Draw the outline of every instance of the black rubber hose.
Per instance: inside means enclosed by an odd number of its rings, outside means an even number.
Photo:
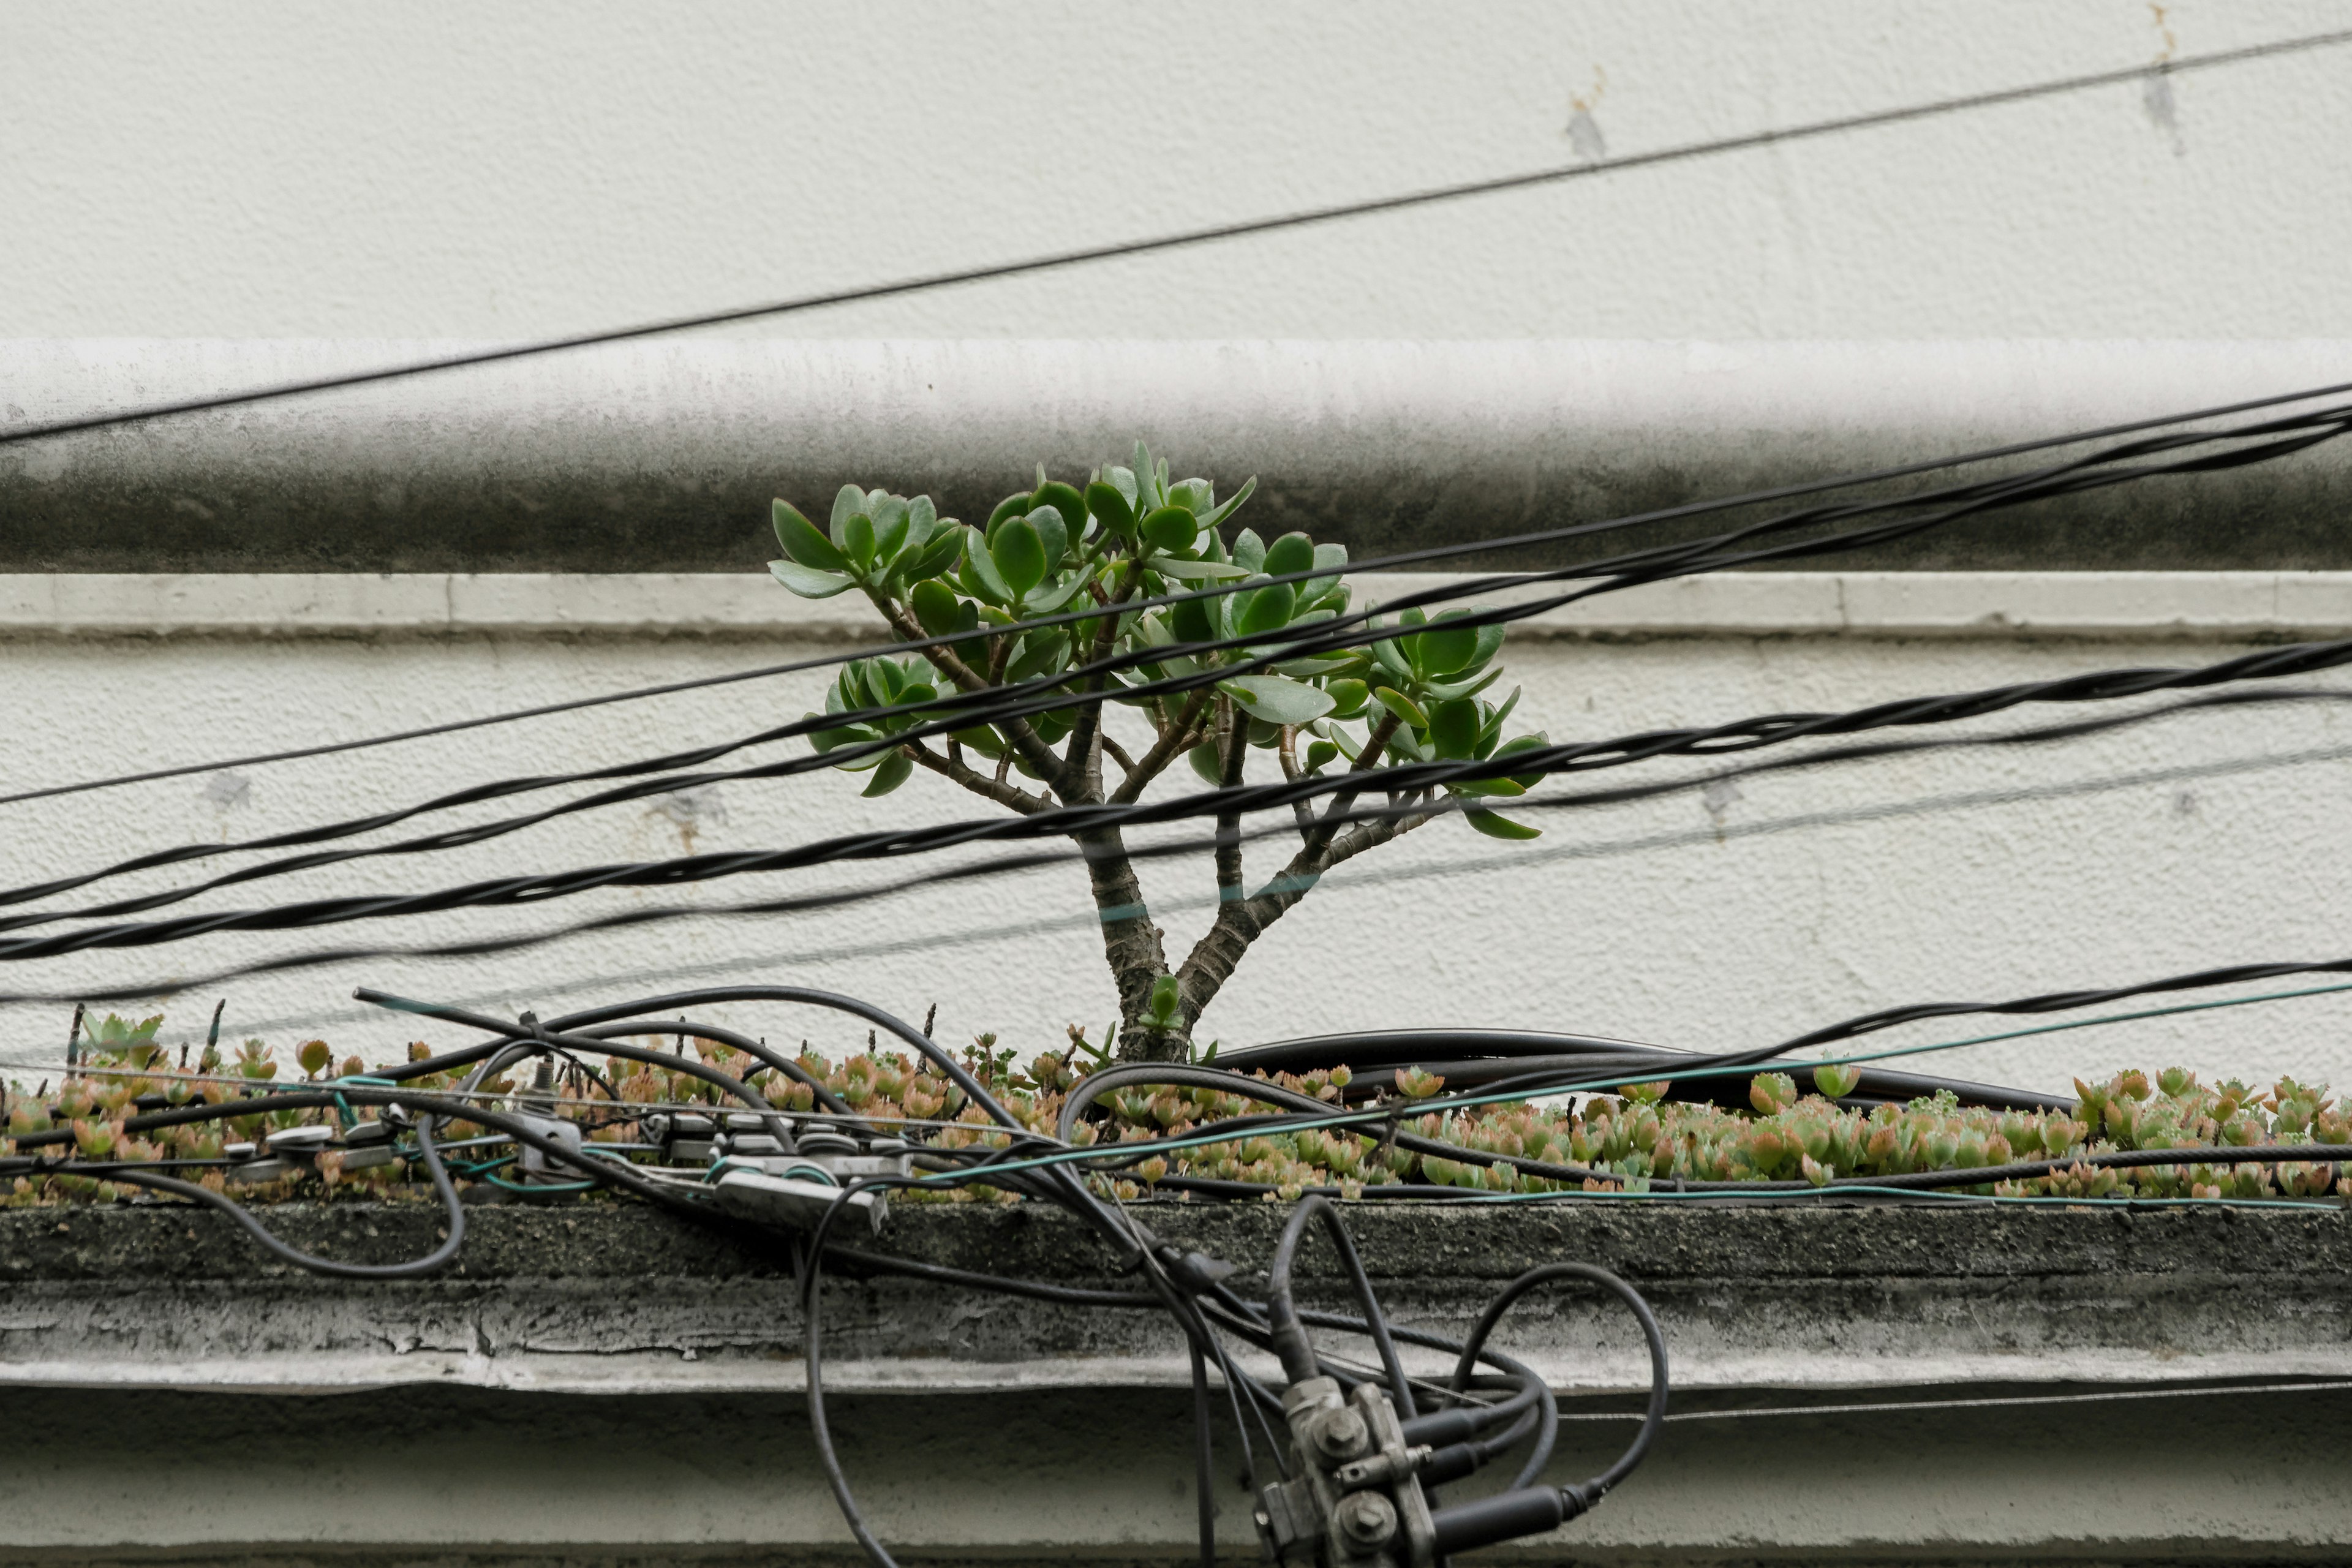
[[[431,1136],[431,1116],[420,1117],[415,1124],[420,1152],[445,1213],[446,1235],[438,1247],[425,1257],[403,1263],[378,1265],[347,1263],[302,1252],[275,1237],[243,1205],[199,1184],[152,1172],[131,1169],[109,1172],[104,1179],[173,1194],[224,1213],[239,1225],[267,1250],[282,1260],[313,1272],[341,1278],[369,1279],[409,1279],[433,1273],[446,1266],[461,1248],[466,1234],[466,1212]]]
[[[1329,1237],[1365,1313],[1366,1324],[1389,1380],[1400,1419],[1411,1418],[1418,1409],[1409,1379],[1369,1278],[1337,1208],[1325,1197],[1311,1195],[1301,1198],[1277,1240],[1269,1268],[1268,1329],[1288,1381],[1294,1384],[1320,1374],[1319,1362],[1306,1335],[1292,1295],[1291,1276],[1297,1248],[1309,1220],[1319,1220]]]
[[[1644,1298],[1619,1276],[1595,1265],[1565,1261],[1531,1268],[1507,1284],[1487,1305],[1466,1337],[1454,1375],[1455,1387],[1465,1388],[1476,1358],[1502,1316],[1518,1298],[1537,1286],[1556,1279],[1573,1279],[1594,1284],[1616,1295],[1633,1314],[1645,1338],[1652,1360],[1652,1388],[1643,1424],[1631,1445],[1613,1465],[1580,1488],[1587,1507],[1596,1502],[1643,1460],[1665,1416],[1670,1376],[1667,1352],[1660,1325]],[[1513,1486],[1526,1487],[1537,1477],[1549,1460],[1557,1428],[1556,1412]]]
[[[1188,1342],[1192,1394],[1200,1568],[1217,1568],[1215,1480],[1212,1409],[1205,1353],[1198,1342]]]

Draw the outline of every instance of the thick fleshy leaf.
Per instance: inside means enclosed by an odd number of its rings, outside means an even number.
[[[1087,579],[1087,573],[1078,572],[1072,574],[1057,586],[1042,587],[1024,600],[1024,614],[1032,616],[1049,615],[1062,608],[1083,589]]]
[[[908,510],[905,501],[887,498],[872,515],[876,533],[875,558],[884,563],[894,559],[905,542],[909,522]]]
[[[1086,500],[1075,487],[1062,481],[1049,481],[1038,487],[1033,496],[1032,511],[1040,507],[1052,507],[1066,526],[1066,542],[1077,538],[1082,531],[1087,511]]]
[[[1477,653],[1477,628],[1458,626],[1440,622],[1413,640],[1412,658],[1423,675],[1441,679],[1463,669]]]
[[[964,531],[966,545],[964,574],[966,583],[977,597],[998,606],[1009,605],[1016,596],[998,571],[992,555],[978,531]]]
[[[1373,698],[1404,723],[1417,729],[1426,729],[1430,721],[1420,708],[1402,693],[1383,685],[1373,691]]]
[[[1265,545],[1254,530],[1244,529],[1233,541],[1231,552],[1233,561],[1255,573],[1265,571]]]
[[[957,596],[944,584],[934,580],[917,583],[908,596],[908,602],[924,630],[935,634],[943,634],[955,628],[958,603]]]
[[[1452,760],[1466,760],[1474,754],[1481,719],[1475,699],[1459,698],[1438,702],[1428,710],[1428,731],[1433,746],[1439,756]]]
[[[1000,577],[1015,600],[1041,583],[1047,570],[1045,549],[1036,526],[1025,516],[1008,519],[997,527],[988,551]]]
[[[1485,810],[1466,810],[1464,814],[1465,820],[1475,830],[1489,837],[1509,840],[1526,840],[1540,837],[1540,830]]]
[[[785,556],[800,564],[824,573],[845,571],[847,563],[828,538],[786,500],[776,499],[772,507],[774,530]]]
[[[1236,492],[1202,519],[1204,526],[1213,529],[1234,514],[1253,494],[1258,483],[1254,476],[1244,481]]]
[[[1370,691],[1366,683],[1360,679],[1343,678],[1328,681],[1325,689],[1334,700],[1333,718],[1351,719],[1362,712],[1370,698]]]
[[[908,526],[906,544],[910,548],[917,548],[929,541],[939,530],[940,522],[934,503],[929,496],[917,496],[908,502]]]
[[[914,764],[903,751],[893,751],[874,770],[872,778],[860,795],[869,798],[886,795],[903,784],[911,774]]]
[[[1135,514],[1127,495],[1112,484],[1097,480],[1088,486],[1085,498],[1087,508],[1110,531],[1122,537],[1132,537],[1136,525]]]
[[[1140,530],[1144,540],[1156,550],[1171,552],[1190,549],[1201,530],[1198,521],[1192,512],[1180,506],[1163,506],[1151,511],[1141,520]],[[1245,571],[1234,574],[1247,575]]]
[[[1260,636],[1286,626],[1295,603],[1295,590],[1289,584],[1276,584],[1247,595],[1247,604],[1236,605],[1235,634],[1247,637]]]
[[[1024,515],[1032,509],[1031,493],[1024,491],[1005,498],[992,510],[984,531],[985,535],[991,538],[1004,521],[1011,517]]]
[[[1221,763],[1215,746],[1212,743],[1204,743],[1188,750],[1187,757],[1197,774],[1213,786],[1220,786],[1222,783]]]
[[[841,550],[854,567],[861,571],[870,567],[874,559],[876,538],[873,520],[863,511],[854,514],[844,523],[840,531]]]
[[[789,560],[776,560],[768,563],[772,575],[790,591],[800,596],[819,599],[837,595],[851,586],[853,580],[846,575],[819,571]]]
[[[935,577],[953,565],[961,556],[964,547],[962,537],[964,531],[959,526],[950,526],[942,530],[919,552],[909,552],[910,558],[900,567],[898,574],[905,581],[915,583]]]
[[[1027,520],[1037,531],[1045,551],[1045,574],[1049,576],[1060,568],[1067,552],[1073,528],[1081,525],[1083,513],[1077,510],[1063,512],[1058,506],[1048,504],[1038,508],[1027,515]],[[1067,486],[1054,487],[1067,491]],[[1072,501],[1073,506],[1083,504]]]
[[[1270,576],[1281,576],[1311,570],[1318,564],[1314,543],[1305,532],[1293,531],[1278,538],[1266,550],[1262,569]]]
[[[1251,674],[1218,682],[1218,689],[1234,699],[1251,717],[1276,725],[1300,725],[1327,715],[1335,705],[1329,694],[1313,687],[1280,676]]]
[[[837,494],[830,515],[830,535],[837,546],[843,544],[844,530],[850,517],[865,511],[868,504],[866,492],[855,484],[844,486]]]
[[[1202,560],[1188,560],[1168,557],[1154,557],[1149,563],[1150,570],[1174,580],[1187,582],[1206,582],[1245,577],[1251,574],[1246,568],[1233,563]]]

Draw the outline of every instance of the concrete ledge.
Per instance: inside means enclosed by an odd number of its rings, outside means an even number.
[[[1063,475],[1122,459],[1140,436],[1186,473],[1263,483],[1248,516],[1263,533],[1299,527],[1366,553],[1591,521],[2352,381],[2352,346],[2342,342],[868,342],[695,338],[628,343],[0,448],[0,568],[20,571],[754,571],[766,557],[769,500],[781,494],[818,513],[845,481],[932,494],[948,515],[980,518],[1043,461]],[[1841,563],[1874,569],[2352,569],[2352,441],[2336,441],[2282,462],[2104,489],[1966,521]],[[0,428],[425,358],[459,345],[407,342],[0,341]],[[1630,549],[1690,534],[1685,523],[1613,536]],[[1585,553],[1572,540],[1529,554],[1558,564]],[[2021,473],[2055,454],[2001,460],[1982,472]],[[1899,482],[1904,491],[1944,481],[1932,472]]]
[[[1496,1284],[1537,1263],[1580,1257],[1621,1270],[1652,1294],[1669,1330],[1679,1386],[1692,1389],[1919,1387],[1981,1381],[2139,1384],[2243,1376],[2352,1376],[2352,1215],[2337,1211],[2154,1210],[2046,1213],[1927,1207],[1370,1206],[1350,1216],[1366,1258],[1399,1320],[1439,1330],[1465,1326]],[[449,1383],[551,1392],[692,1392],[792,1385],[803,1332],[783,1254],[751,1252],[651,1210],[590,1205],[572,1210],[480,1209],[461,1267],[429,1280],[354,1286],[270,1265],[226,1223],[151,1207],[0,1214],[0,1383],[296,1390]],[[1181,1386],[1181,1350],[1154,1314],[1079,1310],[883,1278],[838,1283],[827,1310],[830,1379],[860,1392]],[[1006,1212],[914,1207],[894,1215],[888,1243],[906,1255],[966,1268],[1118,1287],[1108,1251],[1064,1215],[1018,1206]],[[1547,1301],[1514,1319],[1514,1346],[1566,1392],[1619,1394],[1645,1385],[1646,1367],[1629,1321],[1598,1305]],[[289,1240],[338,1256],[388,1260],[428,1250],[438,1216],[420,1206],[338,1205],[272,1212]],[[1272,1207],[1153,1204],[1150,1224],[1246,1268],[1262,1268],[1280,1216]],[[1310,1289],[1341,1304],[1319,1273]]]
[[[2280,1389],[2280,1379],[2352,1368],[2352,1215],[2337,1211],[1643,1207],[1573,1205],[1363,1208],[1350,1218],[1381,1296],[1402,1321],[1458,1328],[1495,1284],[1539,1260],[1590,1258],[1633,1278],[1658,1306],[1676,1362],[1675,1415],[1650,1463],[1595,1513],[1499,1560],[1613,1564],[2327,1563],[2352,1554],[2352,1492],[2340,1484],[2352,1403],[2339,1388]],[[274,1266],[217,1217],[153,1207],[0,1212],[0,1366],[10,1419],[0,1426],[0,1564],[342,1563],[353,1568],[840,1563],[852,1559],[806,1436],[792,1285],[780,1259],[638,1207],[478,1208],[461,1269],[431,1280],[358,1287]],[[1152,1312],[1086,1313],[882,1279],[829,1287],[832,1420],[862,1504],[892,1548],[924,1563],[1191,1562],[1190,1409],[1172,1331]],[[1624,1321],[1575,1297],[1537,1295],[1507,1321],[1505,1340],[1569,1391],[1558,1481],[1592,1472],[1628,1437],[1636,1349]],[[887,1237],[903,1254],[1004,1273],[1104,1283],[1112,1260],[1066,1215],[1026,1207],[903,1210]],[[429,1247],[436,1217],[422,1206],[273,1210],[288,1239],[348,1258],[383,1260]],[[1147,1218],[1169,1236],[1259,1268],[1283,1215],[1273,1207],[1146,1205]],[[1222,1478],[1217,1497],[1225,1559],[1255,1560],[1243,1487]],[[1315,1247],[1301,1294],[1336,1305],[1341,1291]],[[2270,1389],[2199,1397],[2200,1383],[2252,1374]],[[1220,1470],[1238,1471],[1239,1443],[1219,1415]]]
[[[0,574],[0,639],[149,637],[254,638],[496,637],[709,637],[851,644],[878,640],[881,624],[865,602],[846,595],[814,603],[790,595],[763,574]],[[1685,579],[1617,592],[1513,624],[1519,639],[1815,636],[1876,637],[2299,639],[2352,635],[2352,572],[1951,572],[1730,574]],[[1354,577],[1359,604],[1470,583],[1471,574],[1395,573]],[[1474,603],[1519,603],[1555,588],[1482,593]]]

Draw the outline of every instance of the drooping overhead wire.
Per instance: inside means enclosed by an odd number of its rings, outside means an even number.
[[[900,894],[1077,862],[1080,851],[1044,847],[922,872],[890,882],[723,905],[641,907],[537,931],[426,944],[370,944],[301,952],[166,981],[93,991],[0,994],[0,1004],[37,1002],[121,1002],[175,993],[245,977],[364,959],[475,957],[524,951],[583,934],[684,920],[819,913]],[[1990,736],[1865,742],[1672,780],[1512,800],[1512,809],[1522,813],[1617,805],[1704,787],[1717,781],[1924,752],[2037,744],[2115,731],[2189,711],[2276,702],[2352,700],[2352,692],[2319,689],[2209,693],[2139,712],[2093,718]],[[928,829],[860,837],[863,854],[833,856],[834,860],[884,858],[950,846],[916,842]],[[698,857],[646,864],[645,874],[656,880],[677,881],[688,861],[734,859],[729,868],[692,867],[710,877],[798,867],[746,868],[742,857]],[[1008,817],[950,825],[969,843],[1020,837],[1022,825],[1035,818]],[[338,908],[335,922],[423,910],[400,908],[397,895],[373,900],[316,900]],[[230,913],[231,923],[209,929],[309,929],[305,922],[288,917],[289,908]],[[1146,861],[1198,853],[1219,840],[1198,837],[1128,847],[1130,859]],[[189,919],[149,923],[150,940],[73,943],[71,937],[16,940],[61,942],[58,952],[93,946],[141,946],[173,938],[152,934],[152,928],[178,927],[180,936],[203,934]],[[1443,807],[1391,805],[1350,809],[1338,819],[1342,825],[1382,820]],[[603,868],[553,896],[623,884],[631,868]],[[1156,805],[1154,811],[1198,802],[1185,817],[1217,816],[1218,792]],[[1286,838],[1297,829],[1286,823],[1246,831],[1244,841]],[[764,852],[765,858],[812,860],[823,846],[803,846],[798,850]],[[56,952],[23,953],[0,942],[0,958],[55,956]],[[1416,870],[1419,877],[1449,874],[1449,867]],[[420,898],[450,899],[453,889]],[[1087,922],[1112,917],[1090,910]],[[509,898],[506,904],[541,900]]]
[[[404,363],[33,424],[0,433],[0,446],[257,404],[605,345],[1139,257],[1797,142],[1834,135],[2293,55],[2352,43],[2352,29],[2342,29],[2231,49],[2175,58],[2159,65],[2126,67],[1663,148],[1267,216],[788,298],[783,300],[421,359]]]

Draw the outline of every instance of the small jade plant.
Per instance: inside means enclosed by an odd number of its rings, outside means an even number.
[[[1097,468],[1082,486],[1046,478],[1000,503],[978,528],[939,516],[930,499],[845,487],[822,530],[784,500],[773,502],[773,526],[785,556],[770,569],[784,588],[812,599],[859,590],[902,640],[979,631],[907,658],[876,657],[847,664],[825,700],[828,714],[898,709],[887,717],[844,722],[812,737],[819,752],[848,752],[838,765],[872,773],[866,795],[888,795],[922,768],[1017,814],[1133,800],[1181,759],[1210,787],[1241,785],[1256,764],[1292,779],[1349,773],[1351,784],[1318,805],[1296,807],[1297,845],[1276,876],[1247,890],[1239,816],[1219,816],[1214,859],[1218,910],[1212,931],[1173,965],[1117,826],[1072,833],[1086,857],[1121,1010],[1119,1056],[1169,1060],[1189,1055],[1192,1028],[1255,941],[1334,867],[1447,814],[1497,838],[1533,838],[1538,830],[1495,813],[1486,802],[1525,793],[1536,775],[1488,778],[1433,790],[1383,791],[1384,768],[1437,759],[1484,761],[1546,743],[1542,734],[1504,735],[1517,691],[1491,702],[1503,631],[1409,609],[1379,626],[1393,634],[1365,647],[1294,653],[1295,639],[1349,609],[1345,547],[1292,531],[1267,542],[1249,528],[1227,529],[1256,481],[1220,501],[1208,479],[1171,480],[1169,466],[1138,445],[1133,466]],[[923,709],[948,690],[1070,696],[1070,705],[887,744],[937,714]],[[1230,640],[1234,647],[1167,653],[1109,673],[1072,674],[1109,656]],[[1135,693],[1134,688],[1226,668],[1235,673],[1179,692]],[[1214,585],[1237,590],[1140,612],[1121,605]],[[1072,610],[1102,612],[1050,627],[988,632]],[[1141,721],[1107,727],[1098,692]],[[1367,816],[1357,803],[1366,792],[1384,797],[1387,811]]]

